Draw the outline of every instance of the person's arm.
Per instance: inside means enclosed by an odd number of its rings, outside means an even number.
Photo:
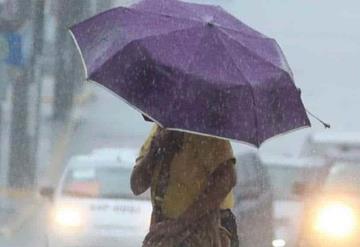
[[[181,141],[182,135],[177,132],[170,131],[170,132],[163,130],[158,130],[154,136],[150,138],[148,144],[144,146],[133,170],[131,177],[131,188],[134,194],[138,195],[144,192],[151,186],[151,182],[152,172],[156,163],[158,159],[158,156],[162,156],[162,154],[165,150],[169,151],[170,150],[178,150],[181,146]]]
[[[231,159],[226,162],[218,167],[214,172],[211,177],[205,190],[198,198],[185,212],[179,219],[182,224],[188,225],[202,217],[208,213],[219,208],[221,204],[228,194],[229,194],[236,183],[236,174],[234,164],[234,160]]]

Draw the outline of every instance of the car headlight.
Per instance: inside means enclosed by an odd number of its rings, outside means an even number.
[[[318,232],[330,236],[337,238],[342,238],[346,237],[350,235],[354,232],[357,223],[355,214],[352,208],[342,203],[332,203],[325,206],[318,211],[316,217],[315,216],[314,229]]]
[[[59,207],[55,209],[53,217],[54,222],[59,226],[64,227],[79,227],[84,224],[83,223],[84,218],[80,210],[76,208],[72,207],[64,206],[63,207]]]
[[[276,239],[272,241],[272,246],[275,247],[285,247],[286,245],[286,241],[282,239]]]

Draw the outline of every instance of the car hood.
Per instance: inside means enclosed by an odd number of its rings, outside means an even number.
[[[150,223],[152,208],[151,202],[148,200],[124,199],[81,199],[64,197],[55,201],[55,208],[67,207],[76,208],[85,219],[87,227],[105,230],[110,229],[125,230],[148,231]]]

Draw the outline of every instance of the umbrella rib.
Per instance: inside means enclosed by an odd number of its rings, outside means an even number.
[[[204,25],[201,21],[193,19],[188,19],[169,15],[147,11],[132,8],[124,7],[116,7],[118,8],[110,9],[108,10],[103,12],[98,15],[87,20],[83,21],[84,22],[88,21],[98,16],[103,15],[119,10],[123,10],[131,12],[136,12],[144,16],[148,15],[157,17],[161,16],[163,17],[186,21],[191,22],[193,22],[194,25],[185,28],[181,28],[173,30],[163,34],[169,34],[173,32],[184,30],[191,28],[196,27],[196,25]],[[90,73],[89,74],[87,66],[85,66],[87,77],[85,78],[89,78],[101,68],[105,63],[102,63],[97,69]],[[125,45],[122,47],[124,47],[134,41],[140,40],[148,37],[159,36],[155,34],[150,35],[134,39],[130,41]],[[119,51],[117,51],[109,58],[111,59],[117,55]],[[76,45],[78,41],[76,37],[74,35],[74,41]],[[79,46],[79,51],[83,57],[83,53],[80,47]],[[73,34],[71,28],[69,29],[71,32],[73,36]]]
[[[132,9],[141,12],[146,13],[150,13],[154,15],[159,15],[167,17],[171,17],[172,18],[190,21],[194,21],[203,24],[207,24],[199,17],[193,18],[187,18],[179,16],[171,15],[155,12],[148,10],[137,9],[135,5],[135,8],[130,8]],[[197,14],[196,12],[192,11],[192,13]],[[184,3],[186,2],[181,2]]]
[[[122,9],[123,10],[131,11],[140,13],[144,15],[145,14],[149,14],[153,16],[162,16],[167,18],[171,18],[181,20],[191,21],[199,23],[203,23],[202,21],[192,18],[185,18],[177,16],[169,15],[166,14],[149,11],[135,8],[127,7],[120,6],[112,9],[107,10],[91,18],[89,19],[91,19],[100,15],[104,15],[114,11]]]
[[[204,24],[204,22],[198,19],[194,18],[186,18],[178,16],[171,15],[155,12],[134,8],[125,8],[131,10],[145,14],[150,14],[154,16],[162,16],[167,18],[171,18],[179,20],[192,21],[198,23]]]
[[[199,40],[199,42],[196,49],[196,53],[195,51],[192,57],[192,58],[187,66],[186,67],[188,71],[195,60],[198,53],[202,51],[201,50],[200,47],[203,42],[204,38],[205,40],[206,34],[205,32],[202,37]]]
[[[258,119],[256,111],[256,104],[255,95],[252,87],[250,82],[249,81],[242,72],[232,55],[227,48],[225,43],[222,37],[220,37],[217,33],[217,36],[221,42],[221,43],[229,57],[233,62],[236,68],[245,80],[245,81],[248,85],[250,89],[252,98],[253,99],[254,115],[254,120],[256,128],[256,145],[258,146],[260,145],[258,129]]]
[[[233,31],[237,32],[241,34],[250,38],[259,39],[272,39],[252,28],[230,13],[225,10],[224,9],[222,6],[219,5],[217,6],[223,14],[227,14],[241,23],[238,23],[245,26],[259,35],[259,37],[257,36],[250,35],[242,31],[238,30],[228,27],[221,25],[217,25],[220,27]]]
[[[147,10],[141,10],[134,8],[130,8],[131,10],[135,10],[144,13],[149,13],[153,15],[157,15],[161,16],[170,17],[176,19],[190,21],[192,21],[203,24],[208,24],[204,21],[199,17],[195,18],[187,18],[173,15],[169,15],[160,13],[154,12]],[[250,35],[242,31],[238,30],[228,27],[221,25],[215,22],[216,23],[213,23],[215,26],[233,31],[241,34],[247,37],[255,39],[268,39],[272,40],[271,38],[267,37],[264,35],[255,30],[253,30],[260,34],[258,35],[263,35],[263,37],[259,37]],[[251,29],[249,26],[240,21],[242,25],[246,26]],[[211,5],[206,5],[209,6],[213,6]],[[207,4],[203,4],[201,5],[205,5]]]
[[[229,34],[220,28],[219,30],[229,38],[235,42],[239,44],[250,53],[257,58],[265,63],[286,73],[292,76],[291,70],[290,72],[285,70],[284,69],[279,67],[271,62],[265,59],[256,53],[250,50],[246,45],[239,41],[233,38],[231,34]],[[271,40],[277,44],[275,40],[270,38],[267,39]],[[289,67],[288,64],[287,67]],[[287,65],[287,60],[286,63]],[[278,49],[280,49],[279,47]]]
[[[135,43],[147,38],[163,36],[163,35],[167,35],[171,34],[175,32],[187,30],[192,29],[201,28],[198,26],[192,26],[190,27],[182,28],[170,31],[170,32],[159,34],[153,34],[146,36],[137,38],[132,40],[125,45],[120,49],[117,51],[108,59],[95,70],[90,74],[89,73],[89,78],[96,73],[109,61],[110,61],[121,52],[122,52],[124,48],[132,43]],[[80,50],[81,52],[81,49]]]
[[[264,35],[260,33],[259,33],[260,35],[258,36],[250,35],[242,31],[234,29],[234,28],[227,27],[222,25],[216,25],[216,26],[221,28],[224,29],[238,33],[246,37],[253,39],[260,39],[271,40],[275,40],[271,38]],[[246,25],[245,23],[244,25]],[[263,36],[260,36],[261,35]]]

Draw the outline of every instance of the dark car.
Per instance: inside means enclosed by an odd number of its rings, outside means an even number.
[[[255,153],[248,153],[237,156],[237,163],[236,167],[237,171],[237,184],[235,188],[235,198],[236,202],[234,212],[236,216],[238,227],[238,233],[241,247],[267,247],[272,245],[273,235],[273,227],[272,220],[273,218],[272,193],[268,173],[266,169],[262,164],[257,154]]]
[[[313,188],[310,190],[305,187],[300,192],[306,197],[305,212],[302,224],[302,232],[299,241],[299,247],[356,247],[360,246],[360,160],[356,161],[335,161],[322,181],[319,188]]]

